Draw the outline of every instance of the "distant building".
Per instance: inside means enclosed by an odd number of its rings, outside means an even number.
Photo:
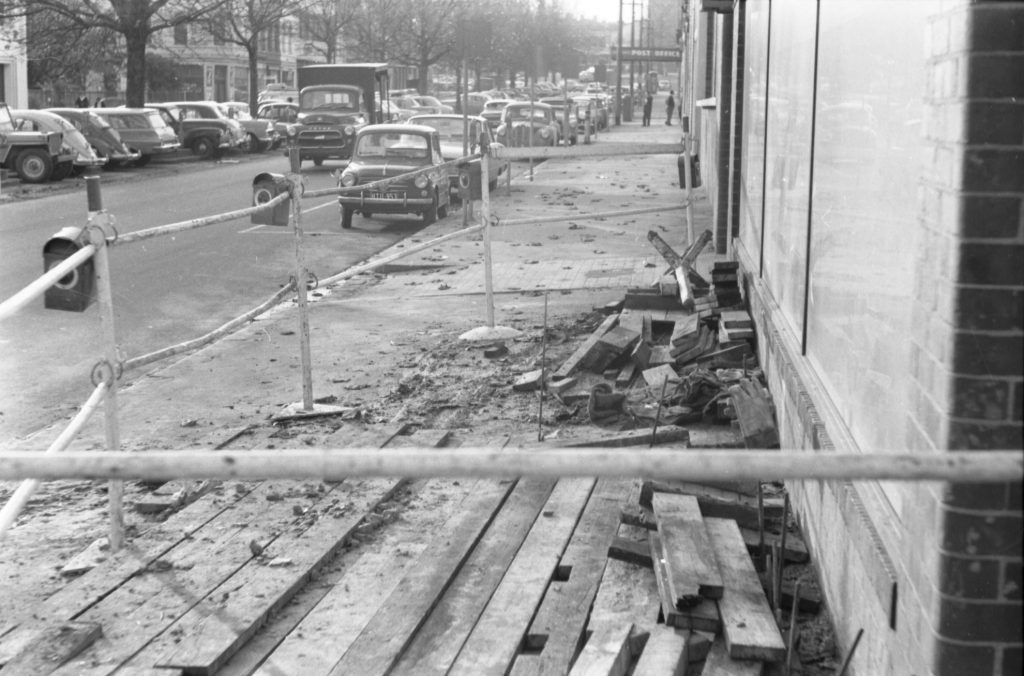
[[[12,107],[28,107],[27,52],[25,39],[27,23],[24,17],[13,19],[0,19],[0,101],[4,101]]]
[[[783,447],[815,453],[852,452],[941,454],[950,450],[1021,450],[1024,445],[1024,135],[1024,2],[976,0],[689,0],[687,41],[693,64],[680,102],[695,131],[704,185],[713,208],[716,249],[740,261],[745,300],[757,325],[758,353],[774,397]],[[993,484],[905,482],[787,481],[832,614],[842,655],[864,629],[850,672],[869,676],[1019,674],[1022,660],[1022,483]]]

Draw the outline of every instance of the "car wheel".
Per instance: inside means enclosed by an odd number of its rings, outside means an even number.
[[[214,157],[217,147],[209,137],[200,137],[193,142],[192,147],[192,151],[194,155],[202,159],[210,159]]]
[[[432,204],[422,215],[422,221],[424,225],[429,225],[435,222],[438,218],[439,207],[438,204],[438,196],[435,194]]]
[[[347,207],[343,206],[341,212],[341,229],[351,229],[352,226],[353,210]]]
[[[53,172],[53,164],[51,156],[41,149],[29,148],[19,153],[15,169],[21,180],[27,183],[43,183],[50,179]]]
[[[152,155],[141,154],[135,161],[134,164],[137,167],[144,167],[149,164],[152,159]]]
[[[315,166],[320,167],[324,164],[324,159],[322,158],[314,158],[313,162]]]
[[[75,168],[73,162],[69,161],[65,162],[62,162],[55,165],[51,174],[50,180],[55,181],[61,181],[71,176]]]

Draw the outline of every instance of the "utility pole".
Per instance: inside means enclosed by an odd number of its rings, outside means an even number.
[[[618,45],[616,59],[617,78],[616,89],[615,114],[615,126],[621,126],[621,108],[622,66],[623,34],[623,0],[619,0],[618,39]]]

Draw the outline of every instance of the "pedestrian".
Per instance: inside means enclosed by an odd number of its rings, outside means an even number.
[[[666,104],[667,115],[665,124],[671,126],[672,122],[671,121],[675,107],[674,92],[673,90],[670,90],[668,98]]]
[[[653,95],[648,92],[643,107],[643,121],[642,126],[646,127],[650,126],[653,103]]]

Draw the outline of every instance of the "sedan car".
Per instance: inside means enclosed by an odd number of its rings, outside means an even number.
[[[567,99],[563,97],[544,97],[540,102],[549,105],[554,109],[556,118],[561,126],[560,136],[569,145],[575,145],[578,140],[579,121],[583,118],[580,113],[578,104],[572,99]]]
[[[501,123],[502,114],[506,105],[515,101],[512,99],[502,98],[504,99],[491,99],[484,103],[480,114],[487,122],[487,123],[493,135]]]
[[[535,102],[517,102],[507,104],[502,114],[502,122],[495,135],[498,142],[510,147],[532,147],[554,146],[559,143],[561,130],[553,108],[546,104]]]
[[[228,151],[241,147],[247,138],[239,122],[229,119],[217,102],[195,101],[182,102],[146,103],[145,107],[159,111],[165,121],[179,136],[182,146],[191,149],[194,155],[206,159],[219,157]]]
[[[281,137],[271,121],[253,118],[249,111],[249,104],[241,102],[226,102],[221,104],[228,117],[238,122],[246,134],[246,139],[241,147],[251,153],[267,151],[280,145]]]
[[[454,112],[454,107],[444,104],[436,97],[423,95],[416,95],[412,97],[420,106],[420,114],[450,114]]]
[[[408,120],[408,124],[422,125],[436,129],[439,135],[442,156],[445,161],[450,161],[479,153],[481,135],[488,146],[493,144],[489,128],[485,120],[478,116],[468,116],[464,119],[461,115],[447,114],[445,115],[418,115]],[[490,167],[495,169],[489,175],[489,189],[495,188],[501,174],[506,168],[506,163],[491,163]],[[458,195],[460,168],[455,165],[448,169],[450,185],[453,194]],[[468,162],[468,169],[471,180],[480,183],[480,158],[476,157]],[[469,130],[468,137],[464,135],[464,129],[467,125]],[[464,144],[464,139],[468,139],[468,143]],[[468,145],[468,153],[464,151]]]
[[[103,118],[93,111],[85,108],[51,108],[47,111],[59,115],[68,121],[79,130],[101,158],[106,158],[109,167],[119,167],[133,165],[139,160],[141,153],[128,147],[118,132]]]
[[[147,108],[95,108],[90,110],[111,125],[129,148],[140,153],[140,157],[135,162],[136,166],[142,167],[149,163],[154,156],[167,156],[177,153],[181,147],[180,141],[174,130],[168,126],[158,111]]]
[[[339,176],[339,188],[347,188],[401,175],[425,168],[434,168],[381,189],[345,192],[339,196],[342,228],[351,228],[353,214],[358,212],[368,219],[374,213],[399,214],[419,214],[426,225],[446,216],[450,202],[450,180],[441,151],[440,136],[436,129],[422,125],[396,124],[367,125],[357,132],[351,161]]]
[[[270,100],[260,104],[257,111],[257,119],[271,121],[279,137],[278,145],[288,137],[288,126],[297,123],[299,107],[297,103],[277,100]]]
[[[42,110],[12,109],[11,111],[16,123],[16,129],[20,131],[59,132],[63,133],[63,145],[67,158],[55,164],[51,178],[60,181],[74,173],[79,173],[88,167],[97,167],[105,165],[107,160],[99,156],[80,131],[64,118],[54,113]]]

